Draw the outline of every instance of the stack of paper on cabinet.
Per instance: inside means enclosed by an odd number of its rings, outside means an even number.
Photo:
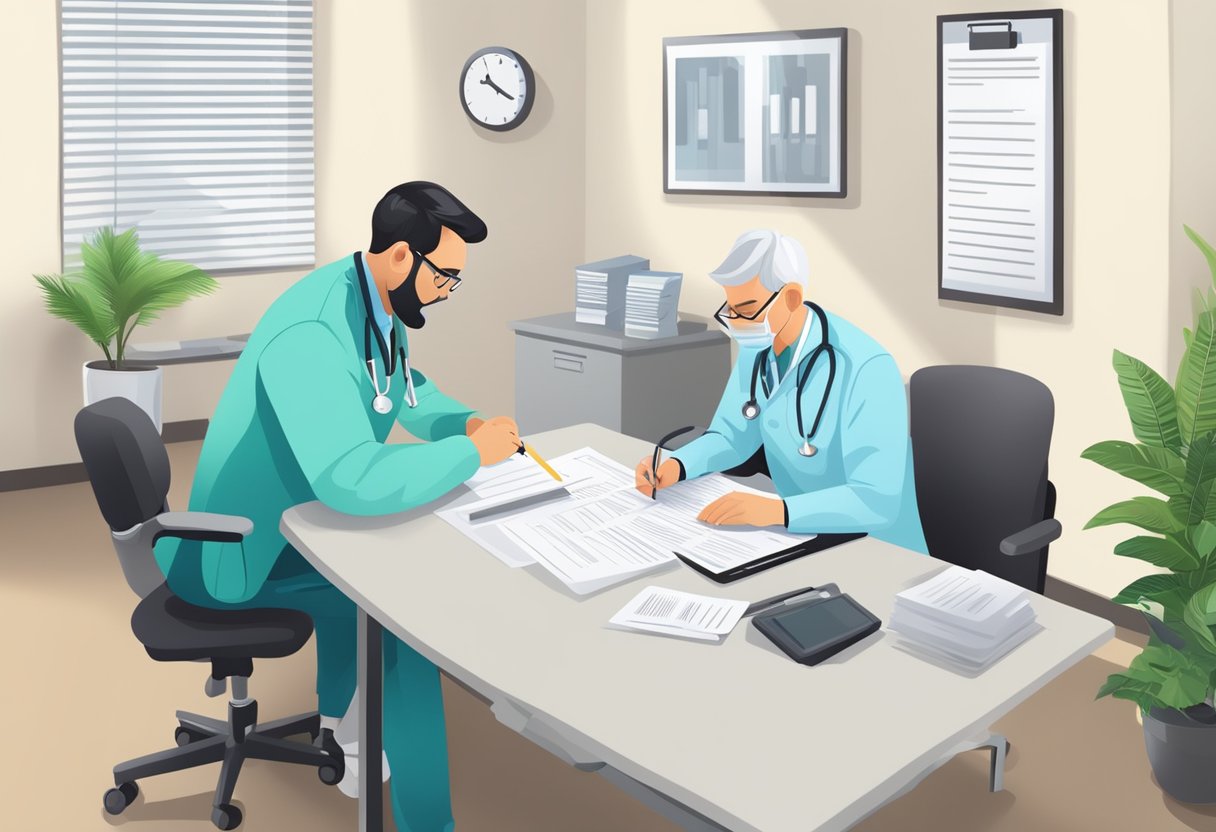
[[[900,647],[968,673],[982,672],[1040,629],[1027,590],[984,572],[952,566],[930,579],[897,595],[888,627],[900,637]]]
[[[626,287],[625,312],[625,335],[633,338],[653,339],[674,337],[677,333],[678,305],[682,282],[682,273],[641,270],[630,273]]]
[[[576,322],[599,325],[618,331],[623,330],[625,315],[625,302],[626,286],[630,272],[649,269],[649,260],[635,255],[624,255],[576,266],[575,313]]]

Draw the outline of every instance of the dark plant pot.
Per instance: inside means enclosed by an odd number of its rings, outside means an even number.
[[[1164,791],[1181,802],[1201,804],[1216,803],[1216,726],[1196,724],[1178,711],[1171,709],[1153,708],[1143,719],[1147,755],[1158,783]]]

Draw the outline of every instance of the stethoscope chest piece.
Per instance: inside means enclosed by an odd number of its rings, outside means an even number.
[[[378,394],[373,398],[372,407],[375,412],[382,415],[387,414],[391,411],[392,407],[391,401],[386,395]]]
[[[830,344],[827,318],[822,309],[811,302],[803,303],[814,312],[820,322],[821,342],[805,360],[800,356],[806,331],[801,335],[790,370],[796,373],[795,406],[798,431],[803,440],[797,451],[803,458],[815,457],[819,449],[810,441],[817,433],[834,383],[836,370],[836,357],[834,348]],[[828,378],[810,432],[805,432],[802,412],[802,397],[805,386],[818,358],[821,353],[827,354],[828,363]],[[760,412],[757,388],[765,362],[770,359],[772,347],[762,350],[755,358],[751,375],[750,396],[741,408],[743,417],[749,421],[755,420]],[[765,396],[772,395],[765,380]]]

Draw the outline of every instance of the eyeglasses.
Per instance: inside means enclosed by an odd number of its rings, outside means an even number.
[[[419,252],[414,252],[431,271],[433,275],[435,288],[442,288],[450,283],[449,293],[456,291],[462,281],[462,279],[455,274],[442,269],[434,264],[424,255]]]
[[[713,314],[715,318],[721,326],[729,329],[730,327],[727,321],[737,320],[754,321],[763,313],[778,295],[781,292],[774,292],[753,314],[749,315],[740,314],[726,302]]]

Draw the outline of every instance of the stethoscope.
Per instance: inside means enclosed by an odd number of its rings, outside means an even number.
[[[796,414],[798,431],[804,441],[797,451],[804,457],[814,456],[819,449],[811,443],[819,428],[833,383],[836,370],[835,350],[829,342],[828,324],[824,311],[813,302],[805,301],[804,305],[816,315],[820,325],[821,341],[806,359],[800,357],[807,333],[806,328],[800,337],[795,354],[795,366],[799,368],[797,372],[796,397]],[[802,392],[818,358],[821,353],[827,353],[829,365],[828,380],[809,434],[805,432],[802,411]],[[772,392],[766,376],[762,378],[761,371],[772,354],[772,346],[762,350],[756,357],[751,375],[750,396],[742,407],[742,416],[748,420],[754,420],[759,416],[760,406],[757,397],[757,380],[762,382],[765,398],[770,397]]]
[[[371,301],[366,274],[363,267],[361,254],[354,254],[356,268],[359,276],[365,311],[365,361],[375,394],[371,404],[373,411],[382,415],[389,413],[392,409],[392,403],[387,394],[391,389],[391,380],[396,371],[397,359],[399,355],[403,368],[406,385],[405,403],[411,408],[417,407],[418,402],[408,358],[401,347],[397,343],[397,334],[395,326],[391,328],[389,346],[385,343],[383,335],[378,326],[373,326]],[[385,388],[381,392],[371,349],[371,335],[373,330],[387,371]]]

